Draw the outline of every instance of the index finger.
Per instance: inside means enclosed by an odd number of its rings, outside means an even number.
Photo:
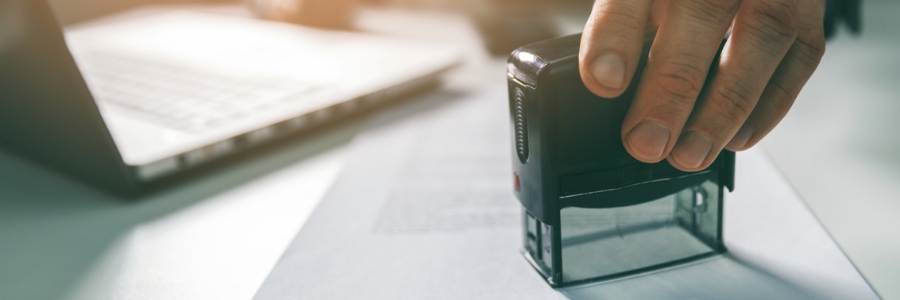
[[[692,110],[707,76],[710,66],[729,27],[740,5],[740,0],[709,1],[705,0],[674,0],[669,3],[667,15],[660,27],[650,51],[647,66],[643,73],[635,98],[626,116],[622,129],[623,145],[632,156],[641,161],[651,163],[659,162],[671,152]]]

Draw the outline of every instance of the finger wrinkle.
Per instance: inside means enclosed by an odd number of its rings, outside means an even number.
[[[793,40],[797,34],[796,7],[787,1],[783,0],[762,0],[751,6],[749,15],[743,18],[739,18],[743,24],[761,32],[766,36],[773,41]]]
[[[798,38],[788,53],[788,55],[792,56],[805,65],[805,67],[811,70],[815,70],[819,64],[826,50],[826,45],[823,37],[820,39],[814,37],[812,42],[805,38],[802,39]]]
[[[666,64],[660,67],[663,68],[673,68],[674,73],[691,74],[689,76],[701,76],[708,72],[708,67],[701,67],[700,64],[707,60],[711,60],[713,57],[705,58],[698,54],[699,51],[674,53],[667,56],[663,63]],[[679,47],[677,49],[683,49],[685,48]],[[705,64],[709,66],[709,63]]]
[[[716,24],[730,23],[732,19],[739,9],[741,1],[737,0],[676,0],[669,3],[685,8],[682,10],[691,17],[704,22]]]
[[[671,123],[683,117],[680,116],[689,116],[689,115],[693,109],[693,105],[684,105],[669,98],[664,104],[656,106],[648,110],[644,116],[655,121],[662,124],[673,125],[678,125],[678,123]],[[668,98],[661,98],[664,99]]]
[[[627,3],[631,3],[631,1],[620,1],[615,4],[608,3],[599,4],[595,12],[598,17],[604,21],[612,19],[616,23],[635,29],[643,29],[647,20],[649,12],[635,4],[625,4]],[[639,1],[633,1],[636,3]]]
[[[749,22],[745,21],[740,23],[744,29],[739,32],[743,33],[740,37],[753,39],[755,43],[751,43],[758,51],[769,52],[779,51],[778,47],[770,47],[774,45],[781,45],[786,46],[791,45],[796,38],[797,34],[796,30],[789,34],[786,34],[775,29],[763,22]]]
[[[673,72],[667,72],[659,73],[658,88],[663,92],[662,99],[668,101],[670,105],[683,106],[694,102],[702,87],[702,81],[695,78],[699,76],[686,75],[683,71],[677,71]]]
[[[808,75],[798,71],[801,69],[791,65],[792,61],[788,60],[783,62],[776,73],[769,82],[763,95],[774,92],[784,92],[784,98],[794,98],[798,96],[803,86]],[[770,89],[774,89],[771,92]]]
[[[796,98],[797,94],[785,88],[782,82],[774,81],[768,85],[764,93],[765,101],[761,98],[760,103],[756,109],[761,111],[763,113],[770,115],[776,115],[785,114],[790,108]]]
[[[715,97],[710,100],[711,104],[715,106],[717,111],[725,118],[735,123],[740,122],[750,115],[757,102],[750,94],[749,90],[740,88],[738,84],[727,84],[713,90]]]
[[[732,113],[724,110],[713,110],[710,115],[699,116],[692,118],[685,130],[693,130],[702,132],[712,137],[717,137],[716,140],[720,140],[725,136],[726,136],[732,132],[730,131],[739,129],[739,126],[745,119],[738,120],[734,118]]]

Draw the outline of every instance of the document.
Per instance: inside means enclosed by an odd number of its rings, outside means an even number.
[[[550,288],[519,252],[522,248],[522,208],[513,193],[512,158],[506,88],[501,81],[487,89],[471,93],[440,92],[380,114],[351,144],[346,167],[258,291],[254,299],[562,299],[566,298],[645,299],[823,299],[878,299],[875,294],[761,152],[753,151],[739,155],[736,192],[725,196],[725,238],[729,253],[690,264],[614,281],[562,289]]]

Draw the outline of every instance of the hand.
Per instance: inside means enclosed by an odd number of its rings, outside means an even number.
[[[674,167],[686,171],[699,171],[710,165],[724,147],[737,152],[752,147],[774,128],[787,113],[800,91],[815,70],[825,50],[823,30],[824,0],[655,0],[597,0],[582,36],[579,61],[581,78],[590,91],[602,97],[610,98],[618,96],[628,87],[639,61],[647,22],[659,21],[659,28],[635,97],[622,125],[623,143],[628,152],[640,161],[652,163],[667,159]],[[710,81],[706,81],[707,74],[722,40],[730,27],[732,31],[718,62],[718,69]]]
[[[272,20],[311,26],[331,28],[339,28],[344,29],[350,27],[350,21],[356,0],[247,0],[251,7],[260,17]]]

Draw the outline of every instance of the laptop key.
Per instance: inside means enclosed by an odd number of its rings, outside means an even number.
[[[81,56],[79,61],[89,85],[100,103],[112,106],[159,125],[175,129],[196,132],[206,130],[260,113],[280,109],[303,100],[306,93],[318,93],[321,87],[311,83],[256,77],[243,78],[209,72],[162,62],[128,57],[123,55],[97,52]]]

